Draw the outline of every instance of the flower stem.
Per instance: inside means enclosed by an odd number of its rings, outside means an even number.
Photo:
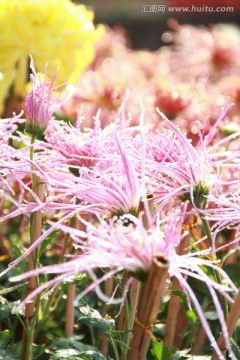
[[[201,215],[201,219],[206,233],[208,239],[212,247],[213,241],[212,235],[211,233],[211,229],[208,221],[205,216]],[[224,314],[225,319],[227,318],[228,314],[228,304],[226,298],[222,295],[220,293],[220,299]],[[214,270],[214,274],[215,280],[217,283],[221,285],[222,283],[222,279],[221,274],[217,271]]]
[[[123,341],[124,343],[124,347],[120,342],[119,345],[119,349],[120,359],[122,360],[126,360],[127,350],[127,345],[128,347],[130,341],[129,338],[129,332],[131,332],[132,328],[130,328],[131,316],[132,318],[131,311],[131,302],[130,298],[131,284],[128,292],[124,301],[124,305],[121,309],[120,314],[118,326],[118,331],[122,332],[126,332],[126,336],[125,334]],[[127,285],[126,284],[129,279],[129,273],[126,271],[124,271],[123,276],[123,287]]]
[[[140,281],[136,279],[134,279],[130,285],[128,294],[127,295],[125,301],[123,310],[120,315],[119,328],[120,331],[125,331],[126,333],[125,337],[124,338],[124,347],[122,347],[121,356],[121,360],[126,360],[127,352],[127,350],[132,339],[133,334],[134,322],[136,317],[136,313],[139,301],[139,297],[141,290],[141,285],[142,285]],[[127,280],[130,276],[126,274],[126,275]]]
[[[176,336],[177,325],[180,309],[181,311],[181,305],[180,301],[179,296],[174,295],[174,292],[171,296],[169,303],[167,318],[164,339],[164,345],[168,347],[169,351],[172,351],[174,347],[175,336]],[[186,254],[188,246],[190,235],[191,234],[187,235],[186,235],[179,245],[177,252],[180,255]],[[181,287],[177,278],[173,278],[172,287],[172,291],[182,290],[181,289]],[[189,216],[188,221],[188,222],[192,221],[192,220]]]
[[[131,342],[130,349],[127,356],[127,360],[131,360],[136,359],[141,360],[145,360],[146,356],[152,337],[151,328],[153,327],[156,320],[160,305],[162,296],[168,276],[168,263],[163,257],[159,256],[154,259],[147,279],[142,292],[142,296],[139,307],[138,318],[136,321],[136,325],[134,334]]]
[[[31,137],[31,144],[32,146],[30,148],[30,160],[33,161],[34,159],[34,146],[33,146],[35,142],[36,138],[33,134]],[[31,176],[32,178],[32,189],[36,194],[36,176],[33,171]],[[31,165],[31,170],[34,171],[34,167],[32,166]]]
[[[237,322],[240,317],[240,290],[232,306],[228,316],[226,320],[226,323],[229,337],[231,337],[235,329]],[[226,353],[226,350],[223,350],[226,348],[225,344],[225,340],[223,334],[221,334],[218,339],[217,343],[221,351]],[[213,353],[211,360],[217,360],[218,358],[217,354],[215,353]]]
[[[100,342],[100,346],[99,347],[102,354],[106,357],[107,357],[109,349],[109,336],[108,336],[105,334],[103,334]],[[113,278],[108,278],[104,284],[105,290],[105,294],[110,298],[114,290],[114,282]],[[104,317],[107,315],[108,309],[108,305],[105,303],[102,308],[102,317]]]
[[[192,347],[191,355],[201,355],[201,352],[203,348],[204,344],[206,340],[206,333],[204,327],[200,325],[196,334],[196,337],[194,343]]]
[[[164,338],[164,345],[168,347],[169,351],[173,350],[176,331],[177,321],[178,321],[178,317],[181,307],[180,301],[178,296],[172,294],[169,303],[168,313],[167,317],[165,333]],[[173,280],[172,291],[180,290],[181,288],[179,282],[175,277]]]
[[[210,244],[212,247],[213,241],[212,235],[211,233],[211,229],[208,221],[205,216],[201,215],[201,218],[204,228],[206,234]]]
[[[68,284],[67,287],[67,295],[66,312],[65,331],[65,336],[72,336],[74,332],[74,305],[73,305],[75,297],[76,289],[76,285],[74,284]]]
[[[39,301],[37,301],[37,307],[34,301],[30,301],[32,302],[27,303],[25,309],[25,318],[26,328],[23,335],[22,360],[32,360],[32,347],[34,335],[35,325],[36,327],[38,309],[39,305]],[[42,226],[42,213],[39,211],[31,214],[30,219],[30,245],[32,245],[41,234]],[[44,183],[41,182],[40,178],[35,175],[33,166],[31,166],[32,174],[32,189],[35,194],[39,197],[40,201],[43,201],[44,195]],[[36,289],[38,280],[36,277],[31,277],[27,285],[26,291],[27,295]],[[28,257],[28,271],[34,270],[36,266],[36,259],[35,252],[31,252]],[[33,136],[31,137],[30,158],[32,162],[34,159],[34,144],[37,137]]]
[[[67,284],[67,291],[66,308],[65,329],[64,334],[65,332],[65,336],[72,336],[74,333],[74,302],[76,290],[76,284]],[[66,252],[70,254],[73,248],[72,240],[70,239],[70,235],[68,234],[64,244],[64,245],[62,254],[63,258]],[[77,218],[73,217],[70,222],[70,226],[76,228],[77,224],[76,219]],[[65,261],[64,258],[63,261]]]

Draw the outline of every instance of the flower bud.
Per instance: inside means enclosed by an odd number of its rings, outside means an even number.
[[[46,69],[43,77],[39,76],[37,77],[33,59],[31,59],[30,67],[33,73],[30,77],[31,81],[31,87],[27,94],[26,99],[26,130],[30,135],[38,137],[44,133],[48,123],[51,119],[57,107],[54,102],[51,96],[51,92],[53,88],[53,85],[57,72],[55,74],[52,81],[48,81],[46,77]]]

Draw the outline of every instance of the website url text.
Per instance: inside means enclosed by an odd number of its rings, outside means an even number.
[[[170,12],[168,13],[175,12],[206,12],[215,13],[234,12],[234,7],[217,7],[202,5],[204,6],[195,6],[193,5],[189,7],[179,7],[173,6],[175,7],[163,5],[156,5],[144,4],[146,5],[142,5],[141,12],[148,13],[157,13],[162,12],[160,13]]]

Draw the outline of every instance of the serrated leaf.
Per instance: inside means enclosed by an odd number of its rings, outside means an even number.
[[[169,351],[167,347],[165,346],[163,342],[159,342],[153,341],[152,344],[151,354],[152,354],[155,360],[169,360]]]
[[[112,330],[115,328],[115,322],[112,318],[108,317],[103,318],[98,311],[88,306],[83,306],[79,308],[80,317],[79,315],[78,321],[84,324],[97,328],[101,330],[106,334],[107,334]]]

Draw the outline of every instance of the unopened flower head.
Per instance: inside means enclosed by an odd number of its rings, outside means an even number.
[[[35,66],[31,56],[31,62],[30,66],[32,70],[33,74],[31,76],[31,87],[26,97],[26,131],[33,136],[37,136],[43,134],[46,128],[48,123],[52,117],[55,110],[56,110],[56,106],[51,96],[51,92],[53,88],[53,83],[56,76],[56,72],[51,82],[46,79],[46,70],[43,78],[39,75],[37,77]]]

